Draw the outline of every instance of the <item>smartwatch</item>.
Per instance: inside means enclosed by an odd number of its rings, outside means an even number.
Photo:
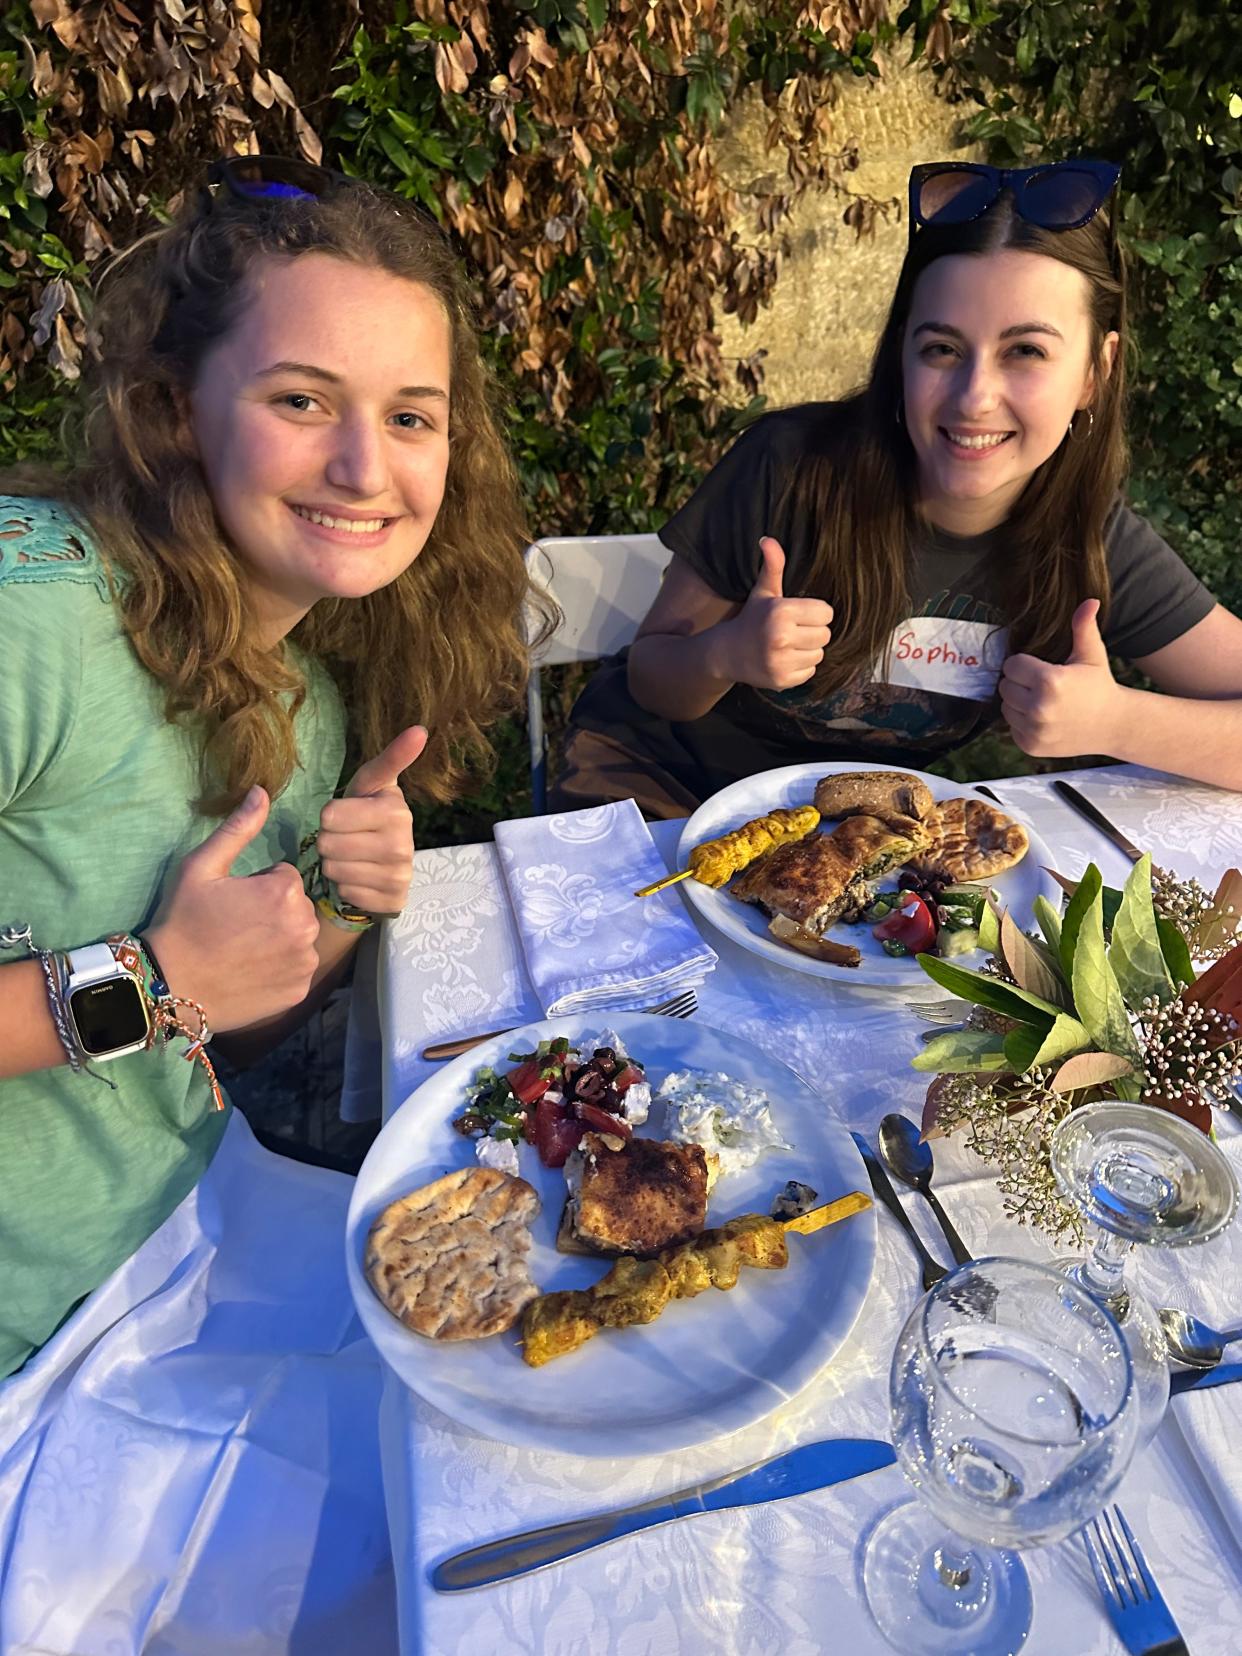
[[[152,1028],[146,996],[141,981],[117,961],[108,943],[97,943],[65,954],[68,976],[62,992],[78,1047],[86,1059],[102,1062],[146,1049]]]

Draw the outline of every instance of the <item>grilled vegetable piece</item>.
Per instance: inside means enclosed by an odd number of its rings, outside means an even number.
[[[731,878],[760,856],[778,845],[800,839],[814,830],[819,824],[820,814],[812,805],[777,809],[751,821],[717,839],[707,841],[690,852],[688,860],[690,873],[701,883],[713,888],[723,887]]]
[[[837,944],[813,934],[782,914],[771,920],[768,929],[770,934],[779,941],[789,945],[811,957],[846,968],[858,967],[861,960],[860,951],[854,946]]]

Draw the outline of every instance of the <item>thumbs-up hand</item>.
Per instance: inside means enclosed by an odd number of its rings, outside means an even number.
[[[379,756],[361,765],[341,798],[329,801],[322,810],[317,845],[324,874],[334,883],[342,900],[365,913],[383,916],[399,914],[408,893],[414,855],[412,817],[398,783],[402,773],[419,758],[427,742],[427,730],[413,725],[399,734]]]
[[[764,537],[759,541],[763,561],[758,577],[742,609],[720,628],[727,633],[728,675],[733,681],[767,689],[788,689],[811,680],[831,639],[832,607],[820,599],[786,597],[783,592],[785,553],[773,537]]]
[[[1072,650],[1065,663],[1049,663],[1029,655],[1013,655],[1004,662],[999,688],[1004,714],[1017,745],[1031,757],[1056,757],[1109,751],[1114,718],[1120,711],[1120,689],[1111,673],[1107,650],[1098,627],[1099,600],[1089,599],[1079,605],[1072,619]]]
[[[213,1030],[220,1032],[240,1028],[281,1014],[305,999],[317,966],[318,917],[295,867],[283,862],[245,879],[232,874],[233,863],[262,831],[271,805],[267,793],[256,784],[241,803],[181,864],[146,935],[174,994],[201,1003]]]

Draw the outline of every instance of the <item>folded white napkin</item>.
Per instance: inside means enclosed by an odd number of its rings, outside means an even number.
[[[1223,1532],[1231,1537],[1241,1557],[1242,1517],[1242,1469],[1237,1452],[1239,1397],[1242,1382],[1188,1393],[1172,1399],[1170,1408],[1214,1498],[1224,1520]],[[1226,1352],[1227,1360],[1236,1353]]]
[[[544,817],[513,820],[496,824],[495,837],[529,972],[539,1001],[548,1017],[578,1011],[644,1009],[700,984],[718,958],[697,932],[674,888],[640,900],[634,890],[663,878],[667,870],[635,802],[627,801]]]

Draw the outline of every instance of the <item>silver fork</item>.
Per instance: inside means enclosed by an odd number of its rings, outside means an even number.
[[[908,1000],[905,1004],[921,1022],[938,1025],[958,1023],[962,1021],[970,1009],[970,1004],[959,998],[950,998],[936,1001]]]
[[[1141,1549],[1118,1505],[1089,1522],[1080,1532],[1107,1611],[1116,1632],[1132,1656],[1190,1656],[1166,1602],[1151,1575]]]
[[[431,1061],[442,1060],[457,1056],[498,1035],[506,1033],[519,1026],[509,1026],[505,1029],[483,1032],[432,1045],[422,1051],[422,1059]],[[697,992],[693,989],[686,989],[668,1000],[648,1008],[640,1009],[646,1013],[684,1019],[692,1016],[697,1009]],[[602,1019],[606,1019],[606,1014],[600,1014]]]
[[[682,1019],[692,1016],[697,1009],[697,992],[693,989],[687,989],[668,1001],[644,1010],[648,1013]]]

